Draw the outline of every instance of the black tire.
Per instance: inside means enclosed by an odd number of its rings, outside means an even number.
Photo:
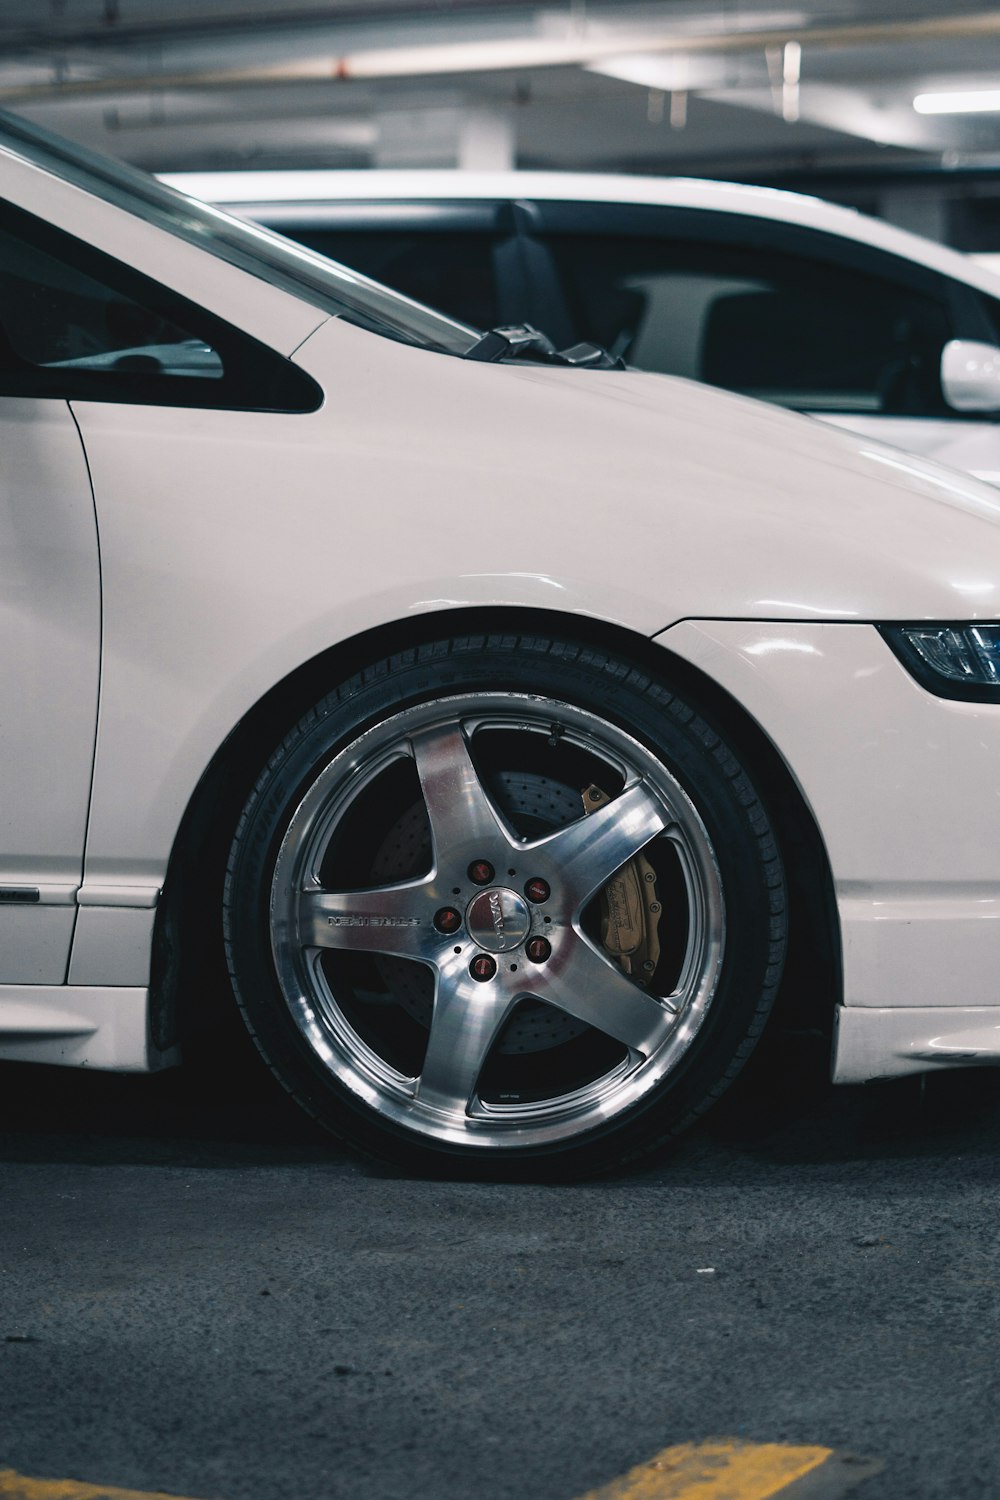
[[[339,1138],[419,1170],[563,1176],[600,1171],[638,1157],[700,1116],[733,1080],[763,1030],[781,975],[786,936],[784,875],[771,825],[746,767],[695,707],[628,662],[572,641],[513,634],[441,640],[376,663],[331,692],[293,728],[261,772],[236,828],[225,884],[225,938],[233,985],[246,1023],[273,1072],[306,1110]],[[623,922],[630,891],[644,893],[655,935],[626,959],[610,954],[609,911]]]

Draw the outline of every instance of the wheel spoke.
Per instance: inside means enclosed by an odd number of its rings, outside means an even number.
[[[442,971],[438,976],[431,1027],[424,1064],[416,1091],[416,1100],[422,1104],[464,1115],[472,1099],[480,1073],[495,1039],[513,1004],[512,996],[497,984],[476,982],[468,974],[463,961],[461,972]]]
[[[496,851],[499,840],[506,851],[513,839],[490,800],[474,766],[460,725],[452,724],[433,728],[411,736],[411,745],[428,814],[437,868],[445,857],[458,863]]]
[[[568,944],[563,957],[557,951],[533,984],[531,993],[534,998],[554,1004],[580,1020],[599,1029],[643,1056],[648,1056],[661,1041],[675,1011],[673,1000],[662,1002],[636,985],[613,963],[583,939]]]
[[[442,940],[433,925],[433,902],[429,899],[426,881],[357,892],[303,891],[298,900],[298,940],[302,947],[371,952],[415,958],[426,957],[440,948]]]
[[[670,817],[660,801],[655,798],[642,782],[636,782],[595,813],[583,816],[567,827],[529,847],[534,865],[544,869],[554,888],[560,888],[568,905],[576,912],[612,875],[670,823]]]

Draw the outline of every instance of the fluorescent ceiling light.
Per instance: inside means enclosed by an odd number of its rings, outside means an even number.
[[[991,89],[944,91],[919,94],[913,99],[913,108],[920,114],[936,114],[1000,112],[1000,88]]]

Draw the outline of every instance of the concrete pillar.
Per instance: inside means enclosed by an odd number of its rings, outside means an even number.
[[[463,112],[459,132],[458,167],[470,171],[503,171],[515,167],[515,138],[514,121],[511,112],[485,109],[470,109]]]
[[[883,190],[879,196],[880,214],[888,223],[942,243],[948,243],[948,205],[943,192],[930,186],[919,188],[891,188]]]
[[[513,116],[507,111],[449,106],[418,106],[379,111],[377,118],[377,135],[374,154],[374,166],[384,168],[457,168],[474,171],[506,170],[516,163]]]

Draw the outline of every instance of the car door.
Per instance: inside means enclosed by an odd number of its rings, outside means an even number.
[[[155,464],[141,433],[131,431],[127,415],[172,408],[171,441],[186,441],[198,426],[193,414],[249,407],[312,410],[322,397],[316,386],[271,350],[100,249],[8,201],[0,207],[0,573],[6,639],[0,661],[3,710],[0,719],[0,983],[141,983],[142,954],[146,962],[157,887],[115,857],[84,867],[88,823],[95,814],[93,777],[99,708],[107,732],[119,720],[145,727],[156,710],[155,694],[141,665],[131,663],[146,601],[171,560],[154,556],[124,573],[109,544],[109,527],[87,434],[88,412],[122,413],[116,472],[125,497],[125,524],[137,538],[137,554],[153,529],[147,501]],[[137,821],[145,786],[140,753],[120,767],[109,795],[125,824]],[[107,684],[124,676],[130,690],[109,701]],[[82,933],[85,955],[101,949],[98,969],[80,957]],[[86,198],[72,204],[89,221]]]
[[[910,261],[863,244],[796,225],[718,211],[647,206],[546,203],[538,205],[538,235],[550,255],[578,338],[595,340],[638,367],[684,376],[786,406],[1000,481],[1000,430],[991,417],[954,411],[943,398],[940,377],[941,352],[950,338],[996,339],[972,289]]]
[[[0,673],[0,984],[58,985],[65,981],[81,877],[97,722],[101,625],[98,544],[93,500],[83,445],[67,401],[39,389],[34,368],[18,352],[28,329],[56,293],[57,270],[20,237],[5,204],[0,204],[0,603],[4,623]]]

